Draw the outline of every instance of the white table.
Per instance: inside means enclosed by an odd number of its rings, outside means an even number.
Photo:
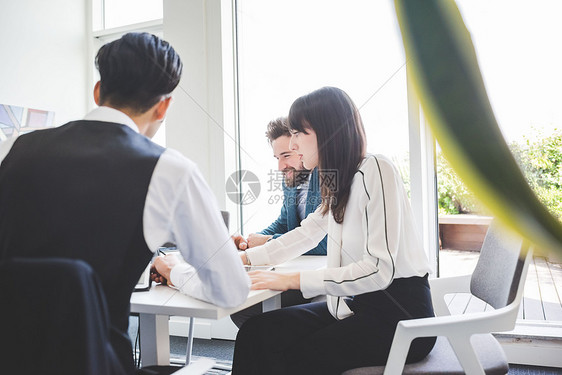
[[[168,321],[170,316],[184,316],[190,318],[190,326],[188,336],[188,346],[186,358],[186,363],[190,362],[193,337],[193,318],[221,319],[255,304],[262,302],[264,311],[268,311],[280,308],[280,291],[265,290],[251,291],[244,303],[234,308],[222,308],[182,294],[172,288],[160,285],[155,285],[149,291],[141,292],[134,292],[131,298],[131,312],[139,314],[139,324],[141,332],[141,353],[143,366],[154,365],[168,365],[170,357],[169,334],[169,328]],[[326,266],[326,256],[302,256],[274,267],[277,272],[294,272],[300,270],[318,269]]]

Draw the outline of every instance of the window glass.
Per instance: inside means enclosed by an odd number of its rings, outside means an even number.
[[[163,18],[163,0],[93,0],[93,21],[94,31],[119,27]]]
[[[501,130],[509,142],[520,140],[529,133],[532,127],[541,128],[548,132],[562,125],[562,107],[560,103],[560,88],[562,84],[562,73],[560,69],[562,62],[562,49],[558,47],[562,42],[562,23],[558,22],[562,9],[562,2],[555,0],[542,0],[530,2],[521,0],[496,0],[491,2],[484,0],[458,0],[458,5],[464,20],[471,34],[488,94]]]
[[[540,0],[531,2],[519,0],[456,0],[464,21],[471,35],[488,96],[501,130],[512,152],[539,198],[553,214],[562,220],[562,111],[560,89],[562,85],[562,51],[559,47],[562,42],[562,25],[559,21],[559,16],[562,12],[562,3],[556,0]],[[476,250],[480,248],[486,230],[481,231],[474,225],[446,225],[445,222],[461,222],[461,217],[443,219],[443,214],[472,214],[489,215],[483,208],[450,167],[442,156],[438,156],[438,181],[441,240],[443,249],[456,250]],[[447,264],[446,252],[441,251],[441,276],[458,274],[460,265],[456,262]],[[478,253],[466,251],[460,253],[465,260],[462,266],[463,272],[472,272]],[[467,261],[471,267],[466,268]]]
[[[398,164],[404,178],[408,180],[408,131],[405,58],[392,2],[365,0],[348,1],[318,0],[301,1],[297,0],[237,0],[238,69],[240,124],[240,152],[242,169],[254,172],[261,184],[260,195],[255,202],[243,205],[244,233],[249,233],[263,229],[279,215],[282,195],[276,161],[264,134],[269,121],[280,116],[286,116],[292,102],[298,97],[323,86],[336,86],[347,92],[359,108],[366,128],[369,153],[384,153]]]

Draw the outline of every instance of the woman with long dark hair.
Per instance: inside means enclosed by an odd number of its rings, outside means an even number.
[[[241,327],[237,337],[234,356],[233,374],[341,374],[346,369],[385,364],[398,320],[434,316],[427,279],[430,266],[417,234],[408,198],[397,170],[385,156],[367,154],[365,133],[359,111],[346,93],[338,88],[325,87],[297,99],[290,108],[291,148],[298,153],[307,169],[319,168],[322,204],[294,230],[259,247],[249,249],[240,255],[245,264],[278,264],[300,255],[316,245],[328,233],[327,269],[286,274],[261,271],[251,272],[252,289],[300,289],[306,298],[327,294],[327,301],[291,307],[269,312],[252,318]],[[434,346],[435,337],[413,340],[408,357],[409,363],[423,359]]]

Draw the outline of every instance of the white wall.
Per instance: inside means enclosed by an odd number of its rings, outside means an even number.
[[[234,114],[233,91],[233,60],[231,43],[232,35],[231,25],[227,25],[232,16],[228,9],[229,2],[217,0],[164,0],[164,39],[171,43],[180,56],[184,64],[181,82],[174,93],[174,99],[166,120],[166,138],[167,146],[178,150],[196,163],[210,186],[222,209],[226,209],[225,194],[225,137],[233,140]],[[236,219],[233,214],[230,219]]]
[[[232,10],[230,1],[212,0],[164,0],[164,39],[171,43],[180,56],[184,64],[182,79],[174,94],[174,99],[166,120],[166,146],[176,149],[196,163],[210,186],[222,209],[227,209],[231,214],[230,230],[235,232],[238,227],[237,207],[226,199],[225,186],[225,170],[235,170],[234,149],[235,118],[234,111],[234,75],[232,35]],[[195,319],[194,336],[204,338],[235,339],[237,329],[228,316],[217,321],[202,319]],[[170,322],[170,334],[175,335],[185,335],[188,331],[188,318],[173,317]]]
[[[91,85],[88,81],[88,40],[89,14],[86,0],[0,0],[0,103],[53,111],[55,112],[55,124],[59,125],[71,120],[83,117],[87,110],[89,93]]]

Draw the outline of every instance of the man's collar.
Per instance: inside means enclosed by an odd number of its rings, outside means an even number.
[[[309,185],[311,180],[312,171],[309,172],[311,173],[308,173],[306,180],[305,180],[300,184],[295,187],[298,189],[308,188]]]
[[[109,107],[105,106],[101,106],[89,112],[84,118],[84,120],[105,122],[116,123],[122,124],[127,126],[134,130],[135,132],[139,133],[139,128],[131,118],[124,113],[116,109]]]

